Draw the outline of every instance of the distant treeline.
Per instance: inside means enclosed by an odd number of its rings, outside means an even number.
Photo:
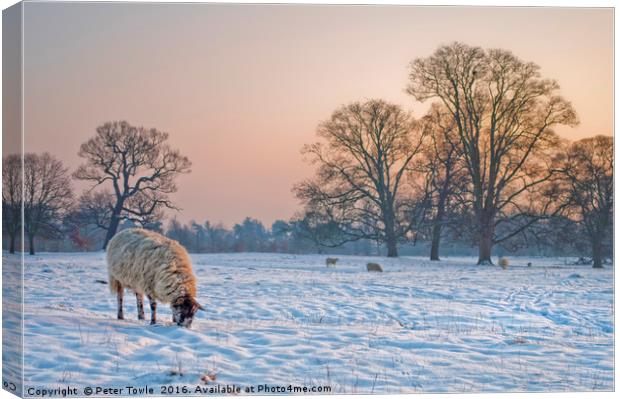
[[[229,228],[220,223],[212,223],[208,221],[201,223],[194,221],[182,223],[175,218],[165,225],[160,221],[145,225],[126,221],[120,225],[119,230],[134,227],[140,227],[159,232],[181,243],[191,253],[271,252],[288,253],[337,253],[367,255],[375,255],[384,249],[371,240],[362,240],[341,245],[335,248],[324,247],[313,239],[303,221],[291,221],[277,220],[268,228],[259,220],[247,217],[243,221]],[[67,226],[64,230],[65,234],[58,234],[51,236],[41,236],[37,245],[39,251],[63,252],[92,251],[101,250],[101,245],[105,238],[106,230],[89,227],[83,227]],[[18,236],[16,246],[20,248],[20,240]],[[8,239],[5,235],[3,244],[7,244]]]
[[[270,227],[266,227],[261,221],[248,217],[230,229],[219,223],[197,222],[182,223],[173,218],[169,223],[155,222],[147,226],[141,226],[161,233],[180,242],[191,253],[214,253],[267,252],[301,254],[342,254],[368,256],[383,255],[386,250],[384,245],[371,240],[360,240],[333,247],[324,247],[312,237],[312,232],[303,220],[277,220]],[[500,246],[497,250],[497,256],[516,255],[543,256],[588,256],[588,242],[584,240],[574,240],[579,228],[576,222],[558,217],[542,224],[529,235],[516,237],[510,242]],[[105,230],[81,228],[77,234],[74,230],[67,230],[67,234],[40,238],[38,246],[40,251],[63,252],[101,251],[101,244],[105,238]],[[449,234],[445,239],[444,256],[477,256],[475,242]],[[430,240],[422,238],[402,245],[401,254],[407,256],[426,256],[431,246]],[[607,257],[612,258],[612,242],[605,243]],[[120,226],[120,230],[137,226],[133,223],[125,222]]]

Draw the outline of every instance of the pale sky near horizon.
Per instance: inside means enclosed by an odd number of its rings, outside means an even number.
[[[302,161],[301,146],[316,140],[315,127],[343,103],[378,97],[400,104],[420,117],[427,107],[404,93],[410,60],[430,55],[438,46],[457,40],[472,45],[507,48],[524,60],[540,64],[543,76],[558,80],[562,95],[573,102],[581,121],[580,127],[559,130],[564,137],[576,139],[598,134],[613,135],[613,9],[369,6],[149,4],[105,3],[73,4],[63,3],[25,3],[25,142],[27,151],[50,151],[73,169],[80,163],[77,153],[79,145],[93,135],[95,128],[106,121],[126,119],[131,123],[170,132],[170,143],[193,161],[192,173],[178,179],[179,192],[172,197],[183,210],[177,215],[180,220],[223,222],[229,227],[249,215],[269,224],[276,219],[289,219],[300,207],[290,190],[293,184],[313,174],[313,168]]]

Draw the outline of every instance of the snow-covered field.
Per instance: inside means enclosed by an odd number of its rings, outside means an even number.
[[[331,386],[331,393],[395,393],[428,392],[613,390],[613,266],[600,271],[567,263],[571,260],[544,258],[512,258],[508,271],[495,266],[475,266],[474,258],[450,258],[440,262],[408,257],[396,259],[342,256],[336,268],[325,268],[325,256],[301,256],[277,254],[232,254],[192,255],[199,284],[199,300],[209,311],[198,315],[191,330],[171,325],[168,305],[159,306],[160,323],[154,327],[145,322],[137,320],[134,296],[126,296],[126,321],[116,320],[116,299],[99,280],[107,280],[104,254],[47,254],[27,257],[25,297],[25,387],[98,386],[117,387],[150,385],[158,395],[161,385],[171,384],[190,388],[232,384],[243,387],[267,384],[274,386]],[[382,263],[385,273],[367,273],[364,265],[370,261]]]

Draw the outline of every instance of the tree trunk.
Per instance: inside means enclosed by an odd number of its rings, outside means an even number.
[[[437,212],[433,223],[431,247],[430,261],[439,261],[439,249],[441,237],[442,228],[442,224],[444,220],[445,211],[447,199],[448,191],[447,186],[447,180],[440,194],[437,206]],[[446,178],[449,179],[449,176]]]
[[[113,215],[111,219],[110,223],[103,246],[103,250],[106,250],[108,242],[109,242],[111,238],[115,235],[117,230],[120,223],[120,217],[116,215]]]
[[[439,223],[435,223],[434,227],[433,225],[432,236],[431,246],[430,259],[432,261],[439,261],[439,249],[441,234],[441,227]]]
[[[492,236],[488,236],[484,235],[486,236],[481,237],[479,244],[479,254],[478,265],[493,265],[491,258],[492,247],[493,245]]]
[[[594,268],[603,268],[603,252],[602,243],[600,239],[593,241],[592,248],[593,269]]]
[[[388,238],[386,242],[388,252],[387,255],[389,257],[398,257],[397,245],[395,237],[391,237],[393,238]]]
[[[15,252],[15,248],[16,234],[9,234],[9,252],[10,254],[14,254]]]
[[[395,224],[394,214],[390,207],[389,209],[383,212],[384,217],[385,231],[385,238],[387,249],[387,257],[398,257],[397,244],[397,236],[395,230]]]
[[[432,232],[431,250],[430,259],[432,261],[439,261],[439,247],[440,243],[442,226],[445,210],[445,197],[442,195],[439,200],[437,212],[434,222]]]
[[[31,255],[35,255],[34,237],[34,235],[32,234],[28,234],[29,246],[29,254]]]
[[[393,221],[389,221],[386,224],[386,235],[387,257],[398,257],[397,246],[397,239],[396,234],[394,230],[394,225]]]
[[[483,220],[480,230],[478,246],[479,246],[479,254],[478,265],[493,265],[491,258],[493,244],[494,228],[494,224],[492,219],[490,220]]]
[[[117,201],[112,214],[110,222],[110,226],[108,228],[103,246],[103,250],[106,250],[107,245],[112,238],[116,233],[121,220],[121,214],[124,204],[124,200],[122,196],[117,195],[116,199]]]

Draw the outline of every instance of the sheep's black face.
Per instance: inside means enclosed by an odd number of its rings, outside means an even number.
[[[193,298],[189,297],[182,297],[177,300],[171,304],[173,318],[173,322],[180,326],[189,328],[193,322],[193,318],[195,314],[201,307]]]

